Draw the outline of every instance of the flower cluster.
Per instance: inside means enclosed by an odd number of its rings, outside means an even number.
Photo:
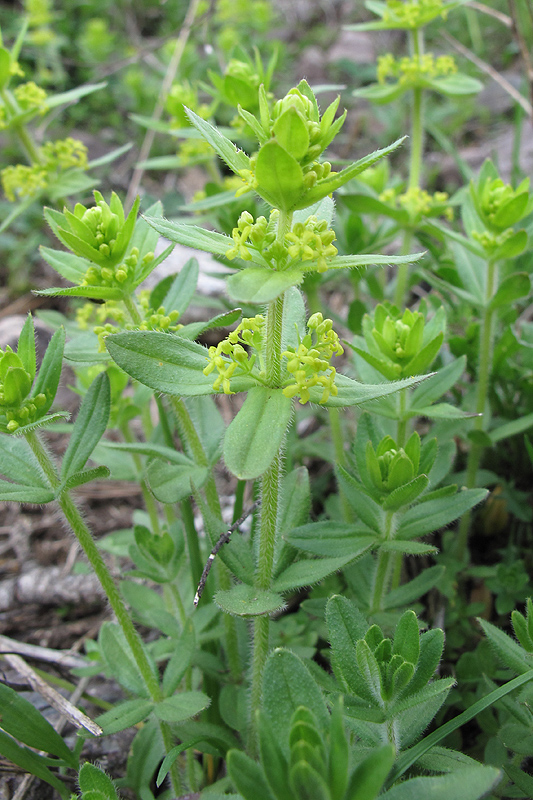
[[[3,169],[0,174],[3,190],[6,197],[10,202],[34,196],[45,190],[52,181],[61,172],[71,168],[87,169],[88,165],[87,154],[87,149],[82,142],[69,137],[68,139],[47,142],[39,150],[40,162],[30,166],[21,164],[11,165]]]
[[[347,112],[335,120],[335,116],[339,103],[338,97],[321,116],[315,96],[306,82],[302,81],[298,86],[289,90],[285,97],[275,103],[271,111],[263,86],[259,93],[259,119],[240,107],[239,114],[250,125],[260,142],[260,150],[250,157],[248,166],[237,171],[244,185],[240,193],[254,189],[272,206],[287,211],[303,208],[315,202],[317,198],[307,202],[304,198],[307,193],[331,175],[331,166],[329,162],[319,162],[318,158],[329,145],[342,126]],[[285,180],[271,182],[273,164],[278,171],[286,173]],[[331,193],[328,184],[329,191],[325,189],[318,199]]]
[[[217,345],[209,347],[208,363],[202,372],[207,376],[217,369],[218,374],[213,383],[213,388],[216,392],[222,388],[224,394],[233,394],[230,384],[230,380],[235,374],[250,375],[256,362],[256,354],[259,354],[260,361],[263,344],[265,320],[261,314],[251,318],[245,318],[229,336]],[[249,353],[245,347],[250,348],[256,352]]]
[[[427,326],[423,313],[406,309],[402,315],[396,307],[379,304],[374,311],[373,319],[368,313],[363,318],[363,330],[367,351],[357,347],[353,348],[370,364],[389,380],[397,379],[424,372],[431,364],[435,358],[443,341],[444,333],[435,326]]]
[[[516,189],[504,183],[501,179],[486,180],[480,188],[478,208],[483,221],[488,229],[498,233],[521,220],[530,209],[529,186],[529,178],[524,179]]]
[[[105,351],[105,339],[109,334],[132,330],[168,332],[175,332],[184,326],[176,323],[180,315],[176,310],[167,313],[163,305],[155,309],[150,304],[150,291],[144,290],[139,293],[136,298],[139,302],[142,318],[141,323],[131,323],[125,309],[115,301],[109,301],[96,306],[92,303],[86,303],[77,310],[76,317],[78,325],[82,330],[87,329],[92,320],[97,323],[93,328],[94,333],[98,336],[100,353]]]
[[[335,382],[336,371],[330,362],[333,356],[341,355],[344,351],[330,319],[324,319],[320,311],[310,317],[307,324],[308,333],[299,343],[297,348],[290,348],[281,354],[287,359],[287,369],[295,382],[284,387],[283,394],[290,398],[299,396],[299,401],[302,405],[310,400],[310,389],[315,386],[323,386],[323,393],[319,403],[325,403],[331,395],[336,396],[338,392]]]
[[[20,164],[7,166],[0,173],[3,191],[8,201],[14,202],[18,199],[23,199],[35,196],[46,188],[48,181],[48,173],[42,166],[38,165],[29,166]]]
[[[166,109],[169,114],[178,127],[187,128],[191,126],[189,119],[185,111],[184,107],[192,109],[197,114],[204,119],[208,118],[212,112],[212,108],[206,104],[199,103],[197,90],[187,81],[173,84],[167,96],[165,104]]]
[[[327,271],[327,259],[337,255],[337,249],[333,244],[336,238],[335,233],[324,220],[320,220],[314,215],[307,218],[305,222],[297,222],[285,236],[283,242],[277,241],[276,234],[279,215],[278,210],[272,210],[268,222],[263,215],[255,220],[249,212],[245,211],[240,215],[237,226],[232,231],[234,246],[226,252],[226,257],[231,260],[237,257],[248,261],[253,258],[248,246],[252,245],[268,262],[275,258],[277,262],[289,259],[296,261],[315,261],[317,272]]]
[[[419,187],[411,187],[404,193],[397,195],[393,188],[387,189],[380,194],[379,199],[384,202],[397,208],[403,208],[409,213],[409,217],[412,224],[418,223],[424,217],[433,217],[444,215],[450,222],[453,218],[453,209],[448,203],[449,195],[445,192],[436,192],[432,195]]]
[[[13,352],[11,348],[7,346],[5,352],[0,349],[0,408],[7,421],[7,431],[13,433],[22,425],[26,425],[34,421],[39,416],[39,410],[45,406],[47,401],[46,396],[41,393],[32,398],[28,398],[32,385],[34,376],[30,373],[17,353]]]
[[[399,447],[392,437],[386,436],[379,444],[375,451],[371,442],[367,442],[366,455],[366,466],[373,485],[381,494],[388,494],[413,480],[418,474],[421,447],[420,438],[415,431],[411,436],[404,448]]]
[[[336,238],[335,232],[329,228],[326,220],[319,220],[312,214],[304,223],[296,222],[291,231],[285,237],[285,241],[289,241],[288,254],[293,260],[310,261],[316,261],[317,272],[325,272],[328,266],[327,259],[336,256],[339,250],[332,244]]]
[[[105,201],[100,192],[94,190],[95,206],[87,208],[78,202],[71,213],[66,207],[62,214],[55,213],[50,220],[55,234],[74,253],[92,262],[84,277],[83,285],[123,286],[134,279],[139,257],[139,250],[135,247],[126,255],[134,229],[139,202],[137,198],[126,219],[119,196],[113,192],[109,204]],[[155,255],[151,251],[143,257],[143,265],[153,260]]]
[[[20,84],[15,88],[13,93],[20,108],[25,111],[28,110],[38,109],[43,114],[47,109],[46,101],[47,95],[46,91],[40,87],[33,81],[30,81],[25,83]]]
[[[387,0],[386,5],[386,9],[382,17],[383,21],[391,25],[391,27],[400,27],[404,28],[415,29],[424,25],[432,19],[438,16],[446,17],[446,9],[443,0],[411,0],[411,2],[404,2],[404,0]]]
[[[271,250],[276,240],[276,233],[279,214],[278,210],[272,210],[268,221],[264,216],[260,216],[255,221],[251,213],[247,211],[242,212],[239,218],[237,226],[232,231],[232,237],[235,245],[226,252],[226,257],[231,260],[238,257],[244,260],[251,260],[252,256],[247,245],[251,245],[255,248],[268,260],[275,254]],[[281,257],[283,253],[277,253],[277,257]]]
[[[378,58],[377,78],[379,83],[384,84],[388,78],[398,80],[401,86],[416,86],[422,80],[432,80],[439,77],[443,77],[457,72],[457,66],[453,56],[443,55],[436,58],[432,53],[426,53],[421,56],[405,57],[396,60],[393,55],[389,53]]]

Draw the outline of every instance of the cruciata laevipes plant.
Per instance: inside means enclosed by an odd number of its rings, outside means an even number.
[[[290,555],[276,565],[279,535],[280,483],[283,475],[283,444],[292,416],[292,397],[331,407],[351,406],[413,385],[418,381],[411,377],[389,385],[363,386],[336,371],[331,359],[343,350],[330,322],[317,312],[306,322],[304,304],[298,288],[306,273],[344,268],[353,268],[370,263],[394,263],[412,259],[365,255],[337,257],[330,228],[332,210],[331,193],[398,146],[400,142],[371,155],[335,174],[329,162],[318,160],[341,127],[344,116],[335,119],[338,99],[320,115],[316,98],[305,80],[280,100],[270,105],[263,87],[259,89],[258,117],[240,108],[240,113],[257,138],[258,150],[249,157],[202,118],[188,111],[191,122],[236,175],[242,179],[243,190],[253,189],[271,207],[269,218],[242,214],[231,238],[192,226],[145,218],[158,232],[171,239],[245,264],[227,279],[228,292],[235,301],[266,305],[266,313],[246,320],[226,340],[210,351],[175,334],[169,337],[156,332],[116,334],[106,338],[106,345],[114,361],[135,379],[169,395],[188,396],[247,391],[246,401],[226,431],[223,450],[226,467],[241,480],[260,480],[261,508],[257,550],[252,574],[238,575],[242,582],[215,594],[215,602],[228,614],[254,618],[250,705],[251,747],[255,747],[255,714],[260,705],[262,675],[269,650],[270,615],[284,607],[283,592],[317,580],[310,572],[318,569],[322,576],[341,567],[340,560],[293,564]]]
[[[443,571],[436,567],[400,587],[396,555],[432,553],[434,547],[417,541],[479,502],[486,492],[441,485],[454,454],[410,429],[412,417],[450,414],[438,400],[454,382],[461,358],[425,380],[412,374],[429,370],[443,341],[444,316],[380,306],[364,323],[365,340],[355,344],[356,357],[378,376],[361,384],[336,369],[344,348],[330,320],[317,310],[307,317],[299,287],[307,275],[371,264],[405,263],[410,257],[336,255],[331,193],[395,146],[372,155],[337,174],[320,157],[342,124],[335,101],[321,117],[312,92],[304,81],[275,104],[260,89],[257,116],[240,111],[258,141],[258,151],[249,157],[193,112],[189,119],[241,180],[244,190],[256,192],[271,207],[268,217],[242,213],[231,237],[162,219],[158,204],[137,220],[137,205],[126,215],[119,199],[95,193],[95,206],[45,212],[51,228],[70,253],[45,248],[42,255],[73,287],[44,292],[104,301],[78,309],[78,322],[86,332],[67,343],[66,352],[87,390],[60,470],[54,465],[36,429],[58,421],[49,412],[59,377],[65,332],[57,331],[37,376],[31,321],[26,322],[17,352],[7,351],[0,358],[3,468],[2,498],[33,502],[58,502],[96,571],[120,625],[105,623],[92,652],[132,697],[97,720],[107,734],[144,721],[136,737],[127,779],[135,787],[136,758],[160,739],[167,754],[157,779],[170,772],[174,794],[180,795],[185,765],[179,755],[187,750],[187,785],[194,790],[200,783],[192,747],[227,753],[232,784],[246,800],[260,789],[266,798],[301,800],[317,792],[327,800],[361,800],[379,795],[394,800],[420,800],[428,795],[476,800],[498,780],[498,771],[469,762],[461,774],[460,755],[433,751],[424,739],[414,745],[436,776],[394,784],[419,757],[401,750],[415,742],[447,694],[452,681],[432,679],[442,651],[442,634],[434,630],[419,637],[416,614],[395,612],[431,589]],[[119,588],[138,618],[165,634],[149,646],[143,645],[113,581],[69,493],[77,486],[106,474],[106,467],[84,468],[95,449],[132,456],[148,510],[128,549],[138,575],[162,585],[165,599],[152,590],[124,580]],[[359,421],[357,439],[338,471],[338,484],[347,502],[346,521],[307,524],[309,500],[301,470],[283,475],[284,442],[292,422],[294,400],[333,410],[363,403],[394,426],[385,428],[366,414]],[[233,300],[263,307],[209,349],[193,341],[203,330],[236,323],[242,314],[237,309],[205,323],[181,324],[180,317],[195,290],[195,265],[190,261],[175,278],[164,279],[149,293],[137,289],[169,251],[153,256],[158,233],[225,258],[238,269],[228,278],[228,292]],[[214,601],[222,611],[223,625],[209,630],[213,609],[200,601],[198,612],[187,613],[183,600],[201,578],[202,558],[188,497],[193,494],[212,544],[225,531],[213,471],[222,448],[225,465],[241,482],[256,481],[261,509],[252,544],[239,536],[221,550]],[[293,593],[345,568],[360,610],[337,597],[328,602],[333,674],[310,671],[292,652],[272,648],[277,626],[272,620]],[[245,402],[221,438],[210,395],[246,392]],[[250,757],[240,752],[238,739],[217,723],[217,708],[201,728],[188,721],[212,701],[246,742]],[[106,777],[84,768],[80,774],[81,793],[99,791],[112,798],[116,790]],[[195,647],[207,640],[203,693],[195,690]],[[247,638],[246,620],[253,624],[250,675],[243,676],[242,640]],[[110,418],[123,436],[122,443],[97,444]],[[187,546],[193,584],[184,590],[178,577]],[[147,410],[151,394],[138,383],[158,392],[159,423],[156,429]],[[239,713],[238,693],[241,680],[250,682],[249,706]],[[145,441],[136,441],[129,421],[137,413],[142,417]],[[122,369],[137,382],[133,400],[120,396],[127,379]],[[363,743],[350,756],[346,730],[355,731]],[[221,688],[211,677],[228,668],[232,683]],[[385,636],[376,621],[391,629],[391,613],[397,626],[393,637]],[[436,743],[461,724],[455,721],[430,741]],[[274,723],[284,730],[278,746],[271,730]],[[183,454],[174,448],[173,429],[182,441]],[[90,384],[86,364],[101,373]],[[166,520],[162,526],[156,500],[164,504]],[[166,661],[161,680],[155,664]],[[498,697],[519,686],[512,681]]]

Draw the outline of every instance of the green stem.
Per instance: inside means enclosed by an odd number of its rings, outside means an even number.
[[[198,534],[195,527],[192,503],[189,497],[180,502],[181,516],[186,538],[189,557],[192,585],[193,583],[193,592],[195,592],[201,577],[203,569],[203,563],[199,543]],[[204,590],[205,595],[208,591],[208,586]]]
[[[278,521],[283,444],[270,466],[261,478],[261,507],[258,556],[255,585],[258,589],[267,590],[271,588],[274,562],[274,557],[278,528]],[[254,624],[250,705],[250,726],[249,749],[251,753],[257,752],[257,712],[260,707],[262,691],[262,678],[269,651],[270,629],[270,619],[267,615],[255,619]],[[266,349],[267,381],[273,387],[278,387],[281,379],[281,341],[283,321],[284,294],[269,304],[267,315]],[[283,237],[291,222],[291,216],[280,213],[278,232],[278,238]]]
[[[341,420],[340,409],[332,407],[329,411],[330,428],[335,454],[335,462],[341,466],[345,465],[345,458],[344,441]],[[353,522],[353,517],[352,509],[348,501],[345,493],[339,485],[338,492],[340,500],[343,518],[345,522]]]
[[[136,630],[125,606],[117,586],[103,559],[83,518],[68,492],[64,491],[58,495],[57,500],[65,518],[78,540],[98,579],[123,632],[151,699],[155,702],[162,701],[162,694],[157,676],[152,669],[145,652],[141,638]],[[36,433],[32,431],[24,435],[27,441],[54,490],[59,490],[60,481],[55,467],[44,446]],[[160,721],[160,729],[167,754],[172,748],[172,734],[168,723]],[[176,765],[171,774],[173,789],[178,796],[181,792],[181,783]]]
[[[255,583],[258,589],[269,589],[271,585],[278,525],[278,514],[282,457],[280,452],[274,460],[272,464],[262,477],[261,484],[261,514],[259,536],[259,550]],[[250,752],[255,753],[257,745],[256,715],[261,705],[263,672],[269,651],[270,627],[270,619],[267,615],[256,618],[254,622],[254,630],[252,664],[252,680],[250,700],[251,716],[251,729],[249,745]]]
[[[408,390],[404,389],[399,392],[398,405],[398,413],[397,436],[396,443],[400,448],[405,446],[407,435],[407,431],[409,419],[407,415],[407,408]]]
[[[490,303],[498,287],[498,266],[496,261],[489,261],[487,267],[487,277],[484,309],[480,329],[479,358],[475,410],[477,416],[474,421],[474,430],[483,431],[486,424],[486,412],[494,344],[495,320],[495,310],[491,308]],[[470,449],[467,462],[465,486],[472,489],[477,483],[477,474],[483,453],[484,447],[477,443],[473,443]],[[467,548],[471,517],[471,511],[467,511],[461,518],[459,526],[457,542],[457,555],[460,560],[464,558]]]
[[[235,494],[235,498],[233,510],[232,523],[234,523],[241,517],[243,512],[244,496],[246,488],[247,481],[240,479],[237,483]]]
[[[414,87],[411,108],[411,125],[409,170],[408,189],[416,189],[420,188],[424,139],[424,96],[423,89],[419,87]],[[405,306],[411,268],[410,264],[400,264],[398,270],[394,298],[394,303],[400,310]],[[409,33],[410,39],[410,50],[413,57],[421,59],[424,51],[424,42],[423,29],[419,28]],[[401,255],[407,255],[411,250],[413,234],[412,228],[405,229],[401,251]]]
[[[391,569],[393,563],[392,558],[394,554],[381,549],[378,556],[370,605],[370,614],[382,610],[383,602],[388,590],[388,586]],[[386,541],[390,540],[392,531],[392,527],[394,512],[390,511],[386,514],[385,528],[384,532]]]
[[[184,448],[199,465],[209,467],[209,462],[198,434],[185,404],[182,399],[175,397],[170,397],[170,401],[175,414],[177,429]],[[241,676],[241,669],[236,626],[234,618],[226,614],[224,620],[226,651],[231,674],[236,681]],[[210,512],[219,519],[222,519],[221,507],[215,480],[212,470],[209,470],[209,474],[204,487],[204,491],[207,505]],[[219,562],[216,567],[220,588],[227,591],[231,586],[231,578],[225,565]]]
[[[141,458],[138,453],[131,453],[138,476],[139,482],[143,497],[146,509],[148,513],[153,533],[157,535],[161,535],[161,530],[156,502],[152,494],[146,481],[142,476],[143,471]],[[126,443],[133,443],[135,440],[127,422],[119,427]]]
[[[128,294],[123,297],[123,301],[129,314],[132,321],[135,325],[141,324],[142,318],[139,310],[132,296]]]
[[[418,188],[420,184],[424,138],[423,88],[418,87],[413,88],[413,99],[411,113],[411,142],[409,174],[409,189]],[[422,59],[424,51],[424,47],[423,28],[419,28],[410,33],[411,48],[414,58]]]

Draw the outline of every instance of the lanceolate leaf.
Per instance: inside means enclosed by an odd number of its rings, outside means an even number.
[[[286,432],[292,413],[292,401],[284,396],[282,390],[263,387],[255,387],[250,390],[243,406],[227,429],[224,444],[224,458],[227,468],[240,479],[254,479],[263,474],[270,466],[277,454]]]
[[[233,142],[220,133],[219,130],[204,120],[188,108],[184,108],[192,124],[200,132],[202,136],[214,149],[230,168],[233,172],[237,173],[241,170],[249,169],[249,159],[247,155],[236,147]]]
[[[338,391],[337,395],[331,395],[326,402],[322,404],[328,407],[343,407],[357,405],[396,393],[402,389],[412,387],[425,380],[431,376],[420,376],[387,383],[373,385],[360,383],[342,374],[336,374],[335,381]],[[319,403],[322,395],[322,390],[319,386],[310,388],[311,402]]]
[[[225,235],[196,226],[183,223],[169,221],[158,217],[147,216],[143,218],[160,234],[171,241],[181,244],[185,246],[212,253],[219,256],[224,256],[228,249],[234,246],[233,239]]]
[[[92,383],[82,403],[75,423],[73,428],[67,449],[62,461],[61,478],[65,480],[82,469],[105,431],[108,423],[111,403],[109,379],[106,373],[101,373]]]
[[[135,379],[155,390],[178,396],[192,396],[213,394],[213,376],[205,376],[202,371],[207,365],[207,349],[203,346],[177,335],[151,331],[141,332],[137,331],[112,335],[106,338],[106,347],[117,364]],[[237,391],[243,391],[256,384],[252,378],[244,377],[231,380]]]

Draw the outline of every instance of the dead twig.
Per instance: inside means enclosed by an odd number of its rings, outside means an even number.
[[[260,499],[253,503],[237,521],[231,525],[229,529],[222,534],[212,550],[204,567],[193,602],[195,607],[197,607],[204,590],[206,582],[210,572],[212,565],[217,554],[224,544],[228,543],[233,532],[239,528],[242,523],[260,506]]]
[[[497,83],[518,103],[529,117],[533,119],[533,105],[506,79],[496,70],[487,63],[476,56],[472,51],[465,47],[451,35],[444,31],[440,34],[451,46],[463,55]]]

